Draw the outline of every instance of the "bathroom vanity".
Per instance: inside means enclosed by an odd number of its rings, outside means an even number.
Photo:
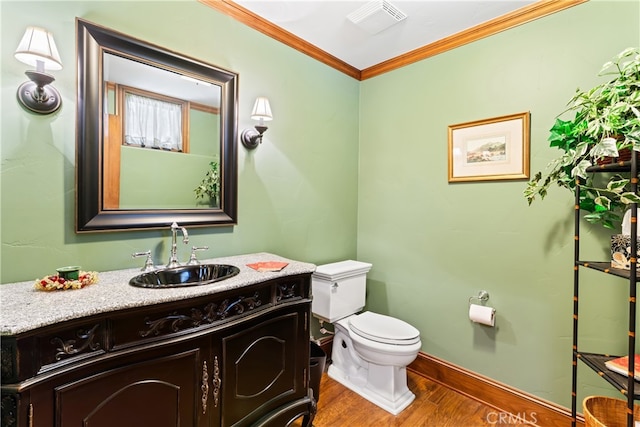
[[[49,426],[189,427],[194,426],[285,426],[301,416],[310,427],[316,407],[309,385],[309,328],[311,301],[310,280],[315,265],[288,260],[271,254],[262,253],[202,261],[236,265],[241,274],[209,285],[164,289],[136,288],[127,283],[140,272],[136,269],[99,273],[99,282],[79,290],[51,292],[35,291],[33,281],[0,286],[1,308],[2,426],[40,427]],[[257,272],[246,265],[262,261],[286,261],[289,265],[279,272]]]

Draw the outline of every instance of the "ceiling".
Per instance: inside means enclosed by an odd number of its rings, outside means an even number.
[[[221,100],[221,87],[217,84],[213,84],[202,79],[194,79],[180,73],[139,61],[134,61],[129,58],[119,56],[105,50],[103,57],[103,68],[104,80],[108,82],[174,98],[180,101],[189,101],[219,109]]]
[[[407,18],[376,34],[372,34],[348,19],[347,15],[370,2],[370,0],[344,1],[278,0],[234,0],[239,4],[272,23],[292,33],[356,68],[362,70],[480,24],[535,2],[535,0],[512,0],[508,1],[484,0],[465,1],[437,0],[408,1],[404,0],[389,0],[389,3],[405,14]],[[379,5],[383,0],[373,0]]]
[[[578,4],[587,0],[384,0],[388,7],[394,7],[408,17],[373,35],[346,17],[365,4],[377,10],[373,19],[386,18],[380,9],[381,0],[199,0],[210,7],[217,9],[258,30],[361,80],[469,42]],[[434,53],[429,48],[436,48]]]

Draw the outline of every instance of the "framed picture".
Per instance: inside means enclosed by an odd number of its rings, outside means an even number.
[[[448,178],[449,182],[504,180],[529,179],[529,158],[530,112],[516,114],[448,126],[448,133]]]

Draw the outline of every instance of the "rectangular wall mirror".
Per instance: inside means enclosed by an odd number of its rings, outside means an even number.
[[[78,84],[76,178],[76,232],[158,228],[167,227],[174,221],[184,226],[214,226],[235,224],[237,209],[237,74],[85,21],[77,18]]]

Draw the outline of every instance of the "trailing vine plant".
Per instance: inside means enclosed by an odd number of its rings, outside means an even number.
[[[627,150],[634,154],[640,150],[640,52],[638,48],[626,48],[611,61],[604,64],[599,75],[609,77],[607,81],[586,91],[578,89],[568,104],[568,108],[559,115],[570,112],[575,116],[570,120],[563,120],[558,115],[548,137],[549,145],[562,150],[562,154],[547,165],[548,173],[537,172],[527,185],[524,195],[530,205],[538,197],[543,199],[553,184],[575,192],[576,180],[580,179],[580,209],[586,212],[584,219],[611,229],[618,227],[629,204],[639,202],[640,198],[631,191],[630,180],[618,174],[598,175],[589,172],[588,168],[607,157],[618,158],[620,151]]]

